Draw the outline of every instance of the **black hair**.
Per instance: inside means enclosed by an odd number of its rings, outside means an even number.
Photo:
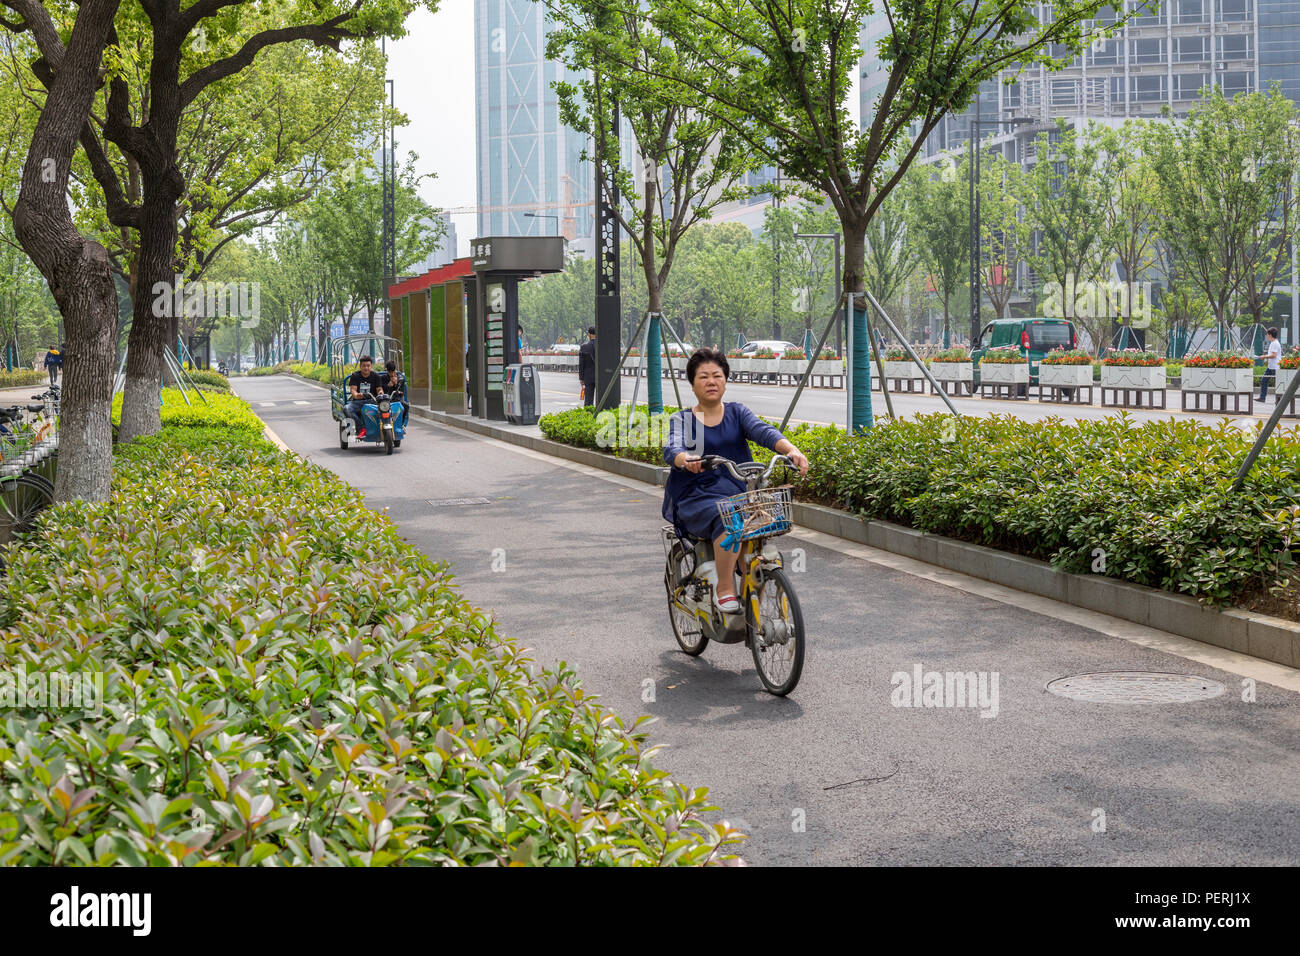
[[[393,360],[388,360],[385,365],[386,371],[393,372],[397,370],[397,363]]]
[[[1275,338],[1275,339],[1280,337],[1279,329],[1275,327],[1272,327],[1267,329],[1268,334]]]
[[[730,368],[726,356],[719,350],[705,347],[696,350],[688,361],[686,371],[688,380],[692,385],[698,369],[702,364],[709,363],[717,364],[722,370],[724,374],[724,379],[729,379]]]
[[[358,365],[365,362],[371,362],[373,365],[373,357],[368,354],[362,354],[358,359]]]

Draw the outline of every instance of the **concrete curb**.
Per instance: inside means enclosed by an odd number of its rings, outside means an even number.
[[[1173,633],[1191,639],[1291,667],[1300,668],[1300,623],[1244,610],[1210,608],[1191,598],[1102,576],[1069,574],[1055,569],[1047,562],[969,543],[883,521],[862,519],[848,512],[819,505],[794,502],[791,515],[798,526],[901,555],[1018,590]],[[412,407],[415,416],[656,485],[662,485],[668,469],[513,431],[511,427],[458,415]]]

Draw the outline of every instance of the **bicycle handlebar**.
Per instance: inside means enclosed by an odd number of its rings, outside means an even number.
[[[734,462],[722,456],[710,455],[699,459],[707,471],[717,467],[725,467],[737,480],[748,483],[749,478],[739,472]],[[768,466],[761,474],[761,478],[765,481],[779,464],[783,463],[790,467],[794,467],[793,461],[787,456],[774,454]]]

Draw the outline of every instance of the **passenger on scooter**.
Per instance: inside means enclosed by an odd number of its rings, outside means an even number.
[[[681,532],[713,541],[717,573],[716,603],[724,613],[737,613],[741,608],[735,592],[735,570],[739,551],[727,551],[721,544],[726,533],[718,509],[718,502],[747,489],[722,467],[704,472],[700,457],[717,454],[738,463],[752,461],[748,440],[790,457],[803,475],[810,466],[805,456],[775,428],[761,421],[754,412],[739,402],[723,403],[730,366],[723,352],[702,347],[687,362],[687,376],[698,402],[694,408],[685,409],[672,416],[663,460],[674,466],[666,483],[662,514]]]
[[[369,355],[362,355],[358,361],[359,370],[351,375],[346,382],[349,400],[345,406],[344,411],[353,421],[356,427],[356,438],[363,441],[366,435],[362,411],[364,405],[374,403],[382,385],[382,378],[373,371],[373,358]]]
[[[407,406],[405,392],[406,384],[405,375],[398,370],[396,361],[390,360],[385,364],[386,375],[382,377],[379,394],[387,398],[391,401],[400,401],[403,405],[402,417],[400,423],[405,429],[407,414]]]

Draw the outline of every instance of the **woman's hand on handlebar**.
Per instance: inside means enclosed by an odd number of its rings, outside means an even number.
[[[810,463],[806,457],[797,447],[793,447],[792,450],[786,453],[794,465],[799,471],[801,476],[806,476],[810,467]]]
[[[703,458],[690,458],[687,452],[679,452],[674,461],[675,466],[697,474],[703,470],[704,466]]]

